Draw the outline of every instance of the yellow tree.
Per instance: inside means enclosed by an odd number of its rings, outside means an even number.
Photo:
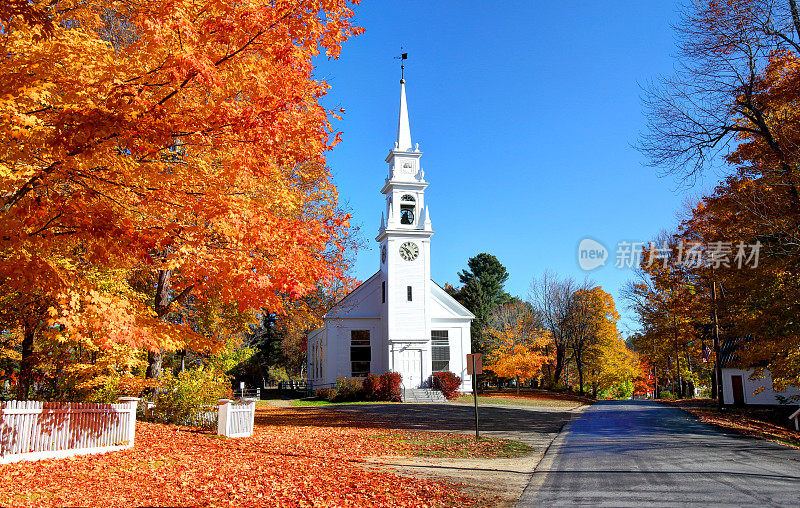
[[[618,334],[616,324],[619,318],[612,296],[597,286],[590,289],[581,289],[572,294],[570,301],[570,311],[565,325],[568,331],[569,343],[577,368],[580,394],[584,394],[584,382],[588,356],[592,356],[595,361],[589,368],[598,371],[602,368],[602,361],[605,357],[601,354],[590,355],[592,351],[597,351],[613,344],[612,337],[617,338]]]
[[[593,344],[586,355],[588,378],[592,384],[594,395],[599,391],[610,389],[615,390],[615,395],[619,397],[631,395],[636,380],[641,374],[640,364],[638,355],[630,349],[616,332],[602,335],[599,341]]]
[[[540,321],[529,304],[518,301],[502,305],[492,313],[488,330],[488,350],[486,367],[501,377],[515,378],[518,394],[521,381],[533,378],[539,375],[542,367],[550,358],[546,350],[551,341],[550,333],[542,329]]]

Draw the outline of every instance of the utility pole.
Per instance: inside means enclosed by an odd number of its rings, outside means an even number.
[[[724,401],[722,382],[721,361],[721,350],[719,338],[719,328],[717,306],[716,302],[717,298],[716,291],[716,283],[714,270],[712,267],[712,295],[713,339],[713,344],[715,352],[715,373],[717,384],[717,393],[718,407],[722,410]]]
[[[655,344],[655,339],[654,337],[652,342],[653,348],[653,364],[654,386],[654,399],[659,397],[659,390],[657,370],[657,365],[655,355],[656,351]]]
[[[674,396],[677,389],[677,395],[682,396],[682,381],[680,373],[680,369],[679,344],[678,340],[679,336],[679,332],[676,318],[673,314],[674,337],[675,347],[675,359],[676,377],[674,378],[676,382],[675,386],[672,391]]]

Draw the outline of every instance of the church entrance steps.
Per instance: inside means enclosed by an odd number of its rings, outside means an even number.
[[[418,388],[414,389],[403,389],[403,402],[416,403],[446,403],[447,401],[441,391],[427,388]]]

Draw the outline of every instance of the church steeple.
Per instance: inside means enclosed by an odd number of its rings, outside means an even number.
[[[405,79],[400,79],[401,89],[401,94],[399,115],[398,124],[397,143],[395,148],[402,151],[412,151],[412,145],[410,131],[410,126],[407,108],[407,104],[405,86]]]
[[[397,139],[386,158],[389,167],[388,176],[381,191],[386,197],[385,222],[383,216],[378,235],[379,242],[387,235],[398,234],[407,235],[411,230],[429,238],[433,233],[425,200],[424,191],[428,184],[425,180],[420,161],[422,154],[418,146],[412,146],[405,86],[405,80],[401,79],[400,102]]]

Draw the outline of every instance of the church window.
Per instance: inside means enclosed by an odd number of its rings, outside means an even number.
[[[415,202],[415,198],[411,195],[410,194],[406,194],[401,197],[401,201],[410,202]]]
[[[351,330],[351,349],[350,353],[351,359],[351,377],[366,377],[370,371],[371,352],[370,341],[370,330]]]
[[[412,286],[407,286],[407,299],[408,301],[412,301]]]
[[[316,377],[321,379],[322,375],[322,363],[321,344],[317,343],[316,346]]]
[[[449,345],[448,330],[431,330],[432,372],[449,371],[450,350]]]

